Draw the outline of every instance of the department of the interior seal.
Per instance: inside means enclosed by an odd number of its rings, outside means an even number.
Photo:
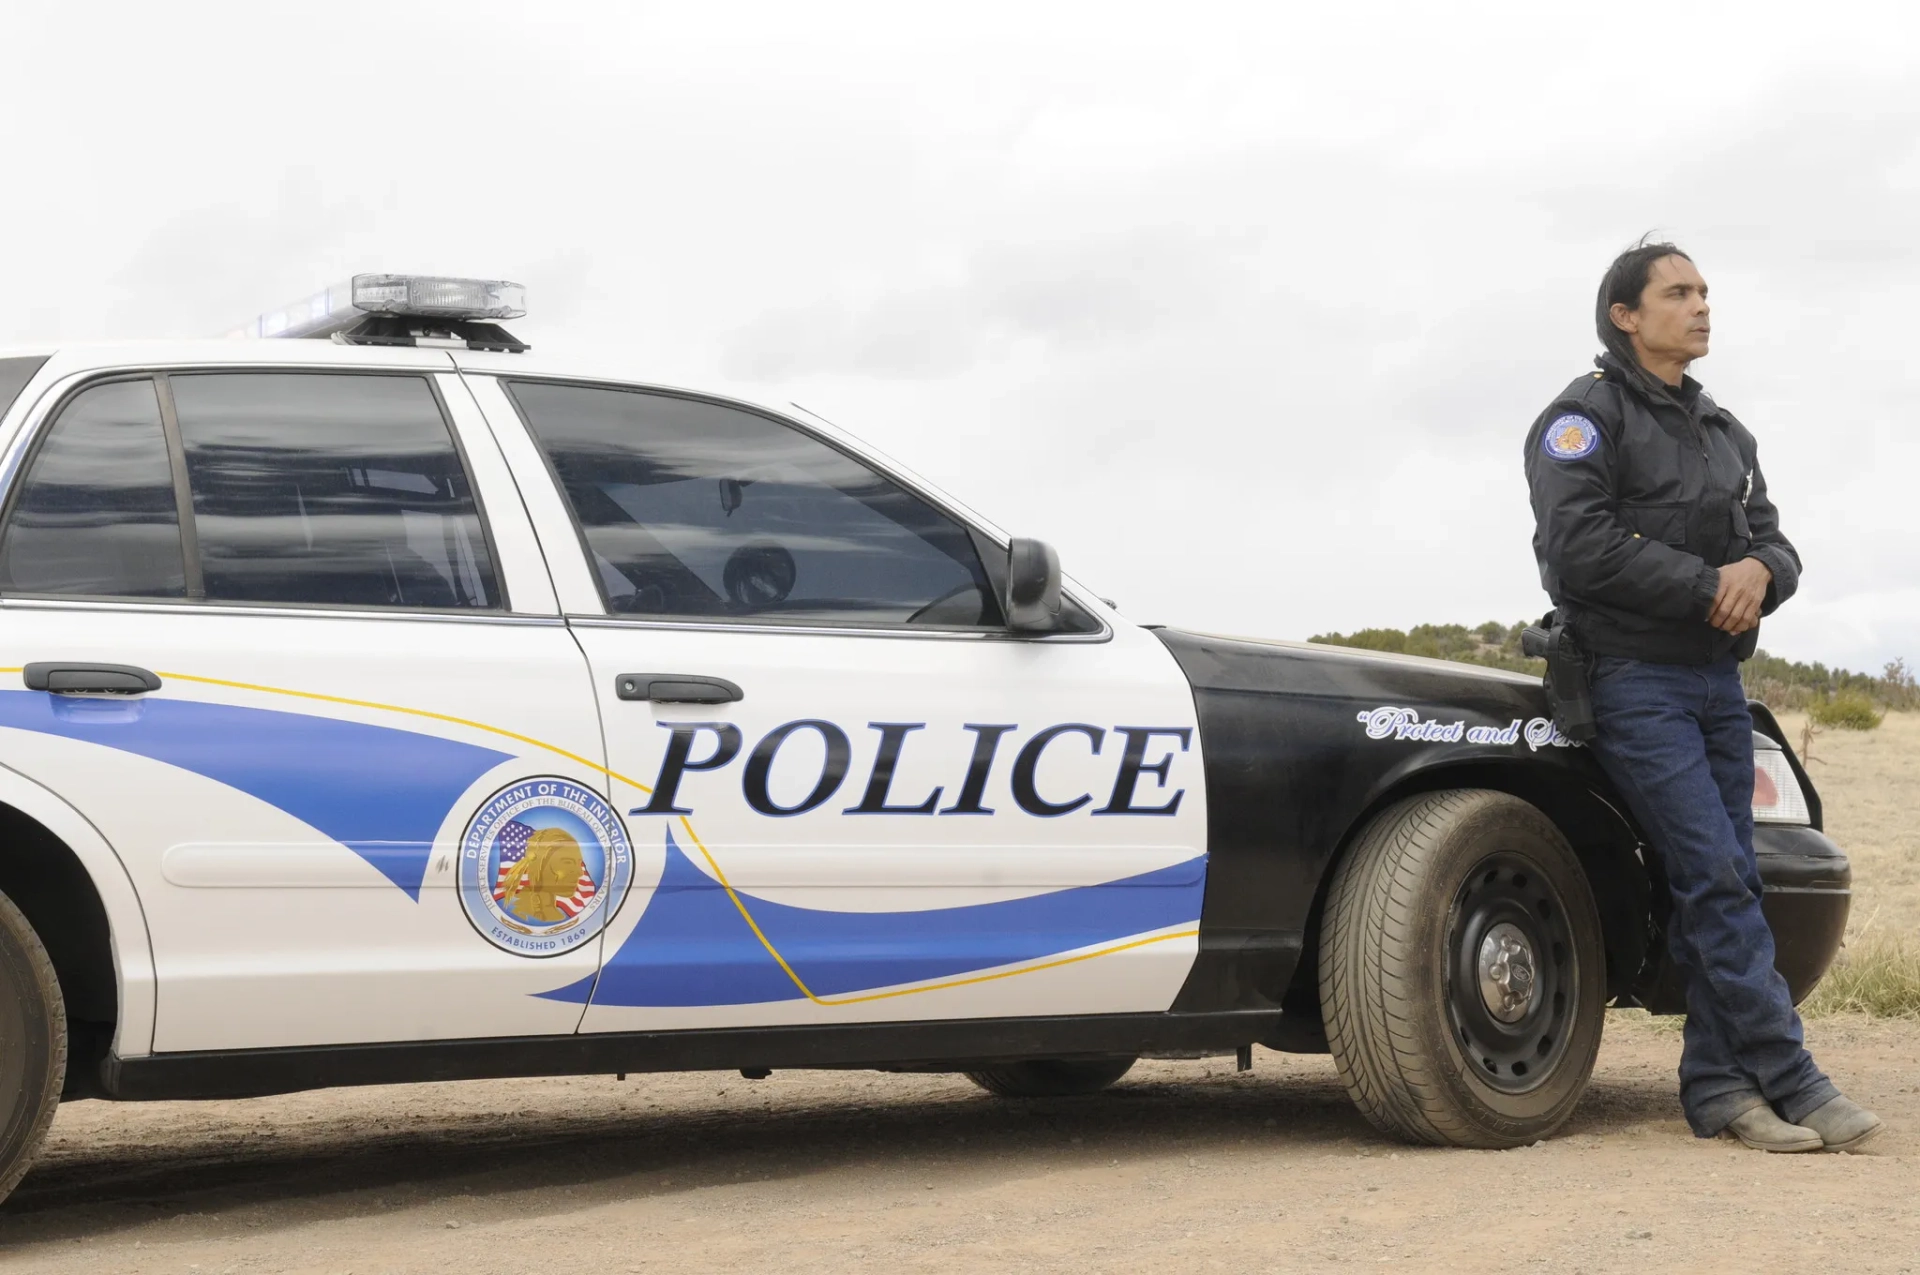
[[[595,791],[559,776],[522,780],[490,797],[473,816],[462,838],[457,877],[458,890],[465,913],[481,935],[500,948],[519,955],[543,957],[559,955],[595,936],[615,914],[631,882],[634,856],[619,816]]]
[[[1543,447],[1547,455],[1557,460],[1576,460],[1591,454],[1599,444],[1600,435],[1592,420],[1577,414],[1566,414],[1557,418],[1547,426],[1542,439]]]

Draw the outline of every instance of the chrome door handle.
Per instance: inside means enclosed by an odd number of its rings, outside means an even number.
[[[735,702],[743,700],[743,692],[740,686],[728,679],[697,675],[665,674],[623,674],[616,677],[616,694],[619,699],[629,701],[649,701],[657,703],[711,704]]]
[[[27,663],[22,671],[26,689],[68,694],[98,694],[137,695],[160,689],[162,683],[160,677],[145,669],[129,665],[57,661]]]

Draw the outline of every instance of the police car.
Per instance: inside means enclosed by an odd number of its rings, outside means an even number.
[[[1589,1079],[1607,1002],[1680,1009],[1663,955],[1660,865],[1590,756],[1554,730],[1536,680],[1468,666],[1139,625],[1063,575],[1047,545],[1017,538],[819,419],[543,362],[499,325],[525,312],[519,287],[495,281],[363,275],[251,326],[253,340],[13,352],[0,363],[0,1105],[0,1189],[19,1181],[61,1098],[188,1099],[415,1080],[686,1069],[858,1068],[964,1072],[998,1095],[1087,1094],[1146,1057],[1328,1049],[1366,1117],[1401,1138],[1482,1148],[1529,1143],[1565,1121]],[[1770,714],[1760,707],[1754,818],[1783,972],[1800,998],[1833,958],[1849,904],[1848,860],[1821,832],[1818,797]]]

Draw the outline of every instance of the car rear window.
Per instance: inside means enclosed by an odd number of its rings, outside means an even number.
[[[185,598],[187,587],[179,521],[163,424],[152,380],[142,379],[104,383],[84,390],[63,407],[25,472],[0,549],[0,591],[23,594]]]

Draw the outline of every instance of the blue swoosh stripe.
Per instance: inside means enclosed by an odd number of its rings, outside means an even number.
[[[212,779],[277,807],[351,849],[417,901],[435,836],[452,807],[477,779],[512,755],[431,735],[327,717],[178,699],[150,698],[126,702],[57,697],[45,692],[0,691],[0,726],[54,735],[144,756]]]
[[[1157,870],[1116,881],[1001,902],[906,912],[841,912],[796,907],[741,895],[763,933],[818,997],[935,979],[1017,964],[1185,923],[1198,918],[1205,879],[1205,855]],[[634,929],[598,975],[546,994],[553,999],[612,1006],[663,1007],[749,1004],[801,999],[801,993],[752,932],[723,888],[689,861],[668,829],[663,877]]]

